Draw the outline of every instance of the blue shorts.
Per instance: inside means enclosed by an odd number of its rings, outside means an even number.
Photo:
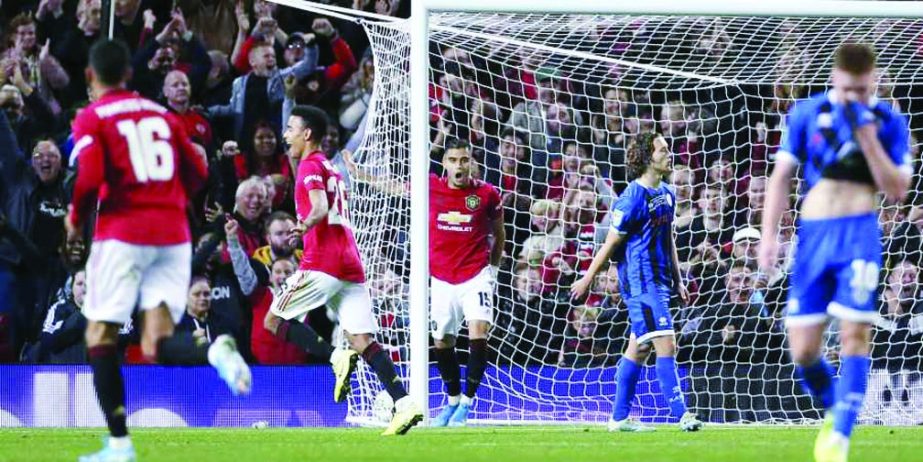
[[[674,334],[673,322],[670,310],[671,290],[667,288],[655,291],[643,293],[625,300],[631,323],[631,331],[636,337],[638,343],[642,344],[650,341],[654,338]]]
[[[877,316],[877,298],[882,249],[880,241],[881,236],[876,215],[872,214],[814,220],[800,220],[798,231],[798,240],[789,289],[786,326],[812,325],[826,322],[829,316],[855,322],[874,322]]]

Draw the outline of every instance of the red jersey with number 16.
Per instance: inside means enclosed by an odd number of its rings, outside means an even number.
[[[80,226],[98,204],[94,241],[112,239],[131,244],[160,246],[182,244],[191,240],[186,210],[188,196],[196,192],[204,183],[208,175],[206,163],[191,144],[182,124],[165,107],[126,90],[111,90],[81,111],[73,121],[74,148],[71,156],[77,156],[78,173],[73,192],[71,222]]]
[[[488,238],[492,231],[493,221],[499,217],[502,212],[500,195],[494,186],[479,180],[472,180],[468,188],[453,189],[448,186],[448,179],[431,174],[429,183],[430,189],[430,271],[432,276],[442,281],[452,284],[459,284],[471,279],[488,266],[490,249]]]
[[[336,169],[321,151],[314,151],[300,161],[297,171],[297,182],[295,186],[295,199],[296,211],[299,222],[303,222],[309,215],[312,208],[308,193],[313,190],[325,191],[328,205],[328,214],[303,235],[304,250],[299,269],[320,271],[341,280],[357,283],[365,283],[365,276],[357,245],[350,226],[348,215],[346,186]]]

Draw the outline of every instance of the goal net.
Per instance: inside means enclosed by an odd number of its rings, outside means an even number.
[[[655,131],[664,135],[675,155],[672,179],[677,198],[675,224],[681,268],[693,296],[690,305],[674,311],[681,379],[689,407],[709,422],[799,422],[820,418],[819,408],[795,382],[782,324],[797,214],[787,212],[783,221],[780,267],[766,275],[756,270],[755,259],[767,177],[785,125],[783,116],[795,100],[826,89],[833,50],[846,39],[871,43],[879,51],[879,96],[908,114],[915,134],[923,121],[923,87],[916,84],[923,69],[923,39],[920,20],[902,19],[462,13],[433,13],[429,22],[430,139],[434,141],[431,171],[439,174],[440,145],[447,136],[471,141],[481,177],[502,192],[507,230],[506,252],[495,297],[495,325],[491,334],[491,364],[475,401],[473,420],[498,423],[603,422],[610,416],[615,389],[615,366],[627,341],[628,318],[613,271],[602,272],[585,303],[571,304],[567,288],[586,268],[608,229],[608,208],[631,179],[625,163],[626,146],[637,133]],[[923,306],[919,302],[920,224],[923,216],[913,193],[907,205],[882,208],[887,267],[881,274],[881,318],[873,331],[873,370],[862,423],[909,424],[923,423],[923,382],[920,377]],[[398,365],[408,365],[409,200],[387,195],[354,179],[351,200],[352,214],[382,329],[379,340],[390,347]],[[368,113],[365,139],[356,157],[360,167],[399,182],[409,181],[410,100],[409,25],[400,21],[391,23],[364,22],[374,54],[374,95]],[[387,403],[371,370],[361,366],[349,405],[352,422],[370,422],[387,417]],[[643,373],[631,415],[649,423],[671,421],[651,366]],[[434,363],[429,377],[431,416],[447,401]],[[825,356],[838,362],[836,325],[829,330]],[[463,366],[466,360],[464,332],[458,345]],[[914,167],[918,166],[918,143],[913,140]]]

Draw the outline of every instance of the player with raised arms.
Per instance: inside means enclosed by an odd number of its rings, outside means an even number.
[[[350,389],[350,378],[359,355],[370,365],[395,403],[395,413],[383,435],[401,435],[423,419],[422,412],[407,394],[388,352],[373,338],[378,328],[372,309],[372,302],[365,284],[365,273],[349,220],[346,188],[342,178],[321,148],[321,141],[327,132],[328,119],[324,111],[312,106],[295,106],[292,110],[283,136],[289,147],[289,154],[296,170],[295,197],[298,224],[293,230],[293,239],[302,238],[304,247],[299,270],[286,281],[283,292],[275,298],[265,319],[264,326],[280,339],[293,343],[332,364],[336,378],[334,400],[338,402],[346,398]],[[324,340],[304,322],[310,311],[325,306],[337,313],[339,324],[344,331],[353,350],[335,348]]]
[[[459,427],[467,425],[468,415],[487,366],[489,330],[493,322],[493,301],[494,287],[505,241],[505,234],[501,200],[498,190],[488,183],[472,178],[475,166],[468,143],[450,138],[445,144],[442,162],[444,176],[431,174],[429,178],[429,247],[431,282],[431,318],[434,323],[433,335],[437,365],[448,395],[448,403],[430,425]],[[395,195],[403,195],[411,192],[409,183],[379,178],[360,172],[348,153],[344,158],[351,174],[356,178]],[[461,371],[455,348],[456,340],[463,321],[468,322],[469,352],[464,396],[461,391]]]
[[[111,435],[102,451],[80,458],[81,462],[130,462],[137,458],[126,427],[125,391],[118,356],[117,339],[120,326],[130,321],[137,305],[144,313],[141,348],[148,360],[165,364],[188,365],[212,363],[235,395],[250,393],[250,371],[229,335],[218,336],[211,346],[187,333],[175,333],[173,329],[184,313],[192,266],[191,236],[186,212],[187,198],[203,186],[208,174],[203,152],[195,150],[180,122],[167,109],[124,88],[132,70],[128,48],[120,41],[102,40],[90,49],[87,77],[94,102],[81,111],[73,121],[74,156],[78,156],[78,170],[71,207],[65,221],[68,239],[76,239],[94,210],[98,213],[87,269],[85,316],[88,320],[86,340],[95,389]]]
[[[617,369],[617,387],[613,415],[607,426],[610,431],[643,432],[656,430],[628,419],[642,367],[650,352],[652,343],[656,354],[656,371],[662,394],[682,431],[698,431],[704,424],[692,413],[687,410],[679,382],[675,359],[675,336],[670,308],[672,297],[679,296],[685,304],[688,297],[680,272],[673,229],[675,194],[663,179],[671,173],[672,157],[664,137],[653,133],[644,133],[636,136],[628,147],[627,164],[635,178],[613,204],[611,212],[611,227],[604,243],[595,256],[588,270],[571,288],[572,299],[584,298],[596,277],[615,252],[622,296],[629,311],[631,326],[629,342]]]
[[[849,440],[866,391],[870,366],[869,351],[871,325],[877,316],[877,292],[882,255],[876,208],[879,190],[891,201],[902,201],[908,190],[911,178],[908,121],[887,102],[876,99],[876,53],[870,46],[846,42],[835,51],[831,90],[796,104],[788,115],[787,127],[767,189],[759,261],[764,271],[773,268],[778,258],[778,235],[781,216],[789,204],[791,181],[800,166],[804,180],[803,197],[797,231],[798,241],[788,297],[786,320],[790,353],[802,386],[816,398],[826,411],[825,421],[815,443],[814,456],[817,462],[845,462],[848,456]],[[840,379],[834,382],[834,371],[822,356],[824,332],[831,316],[840,320]]]

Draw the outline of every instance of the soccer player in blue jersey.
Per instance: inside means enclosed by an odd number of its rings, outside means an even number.
[[[846,462],[848,454],[849,440],[866,392],[869,368],[869,343],[871,326],[877,315],[876,304],[882,250],[876,212],[879,190],[890,201],[902,201],[911,181],[908,120],[886,102],[876,100],[876,56],[872,47],[846,42],[835,53],[831,90],[798,103],[789,113],[787,127],[767,189],[759,262],[764,269],[771,269],[777,261],[779,220],[789,203],[791,180],[800,166],[804,180],[803,195],[797,232],[798,240],[788,297],[786,321],[790,351],[798,379],[826,410],[825,420],[815,445],[814,455],[816,462]],[[824,331],[831,316],[839,319],[841,341],[839,380],[834,381],[834,371],[821,354]]]
[[[629,310],[631,332],[628,345],[618,366],[616,398],[613,415],[608,426],[609,431],[643,432],[655,430],[628,418],[642,366],[649,355],[652,343],[656,354],[656,371],[662,394],[669,405],[672,416],[680,419],[680,428],[684,431],[698,431],[704,424],[692,413],[687,411],[684,398],[680,388],[675,361],[675,338],[670,307],[672,298],[678,295],[685,303],[687,296],[679,269],[673,230],[675,192],[663,181],[672,170],[672,155],[664,138],[658,134],[639,134],[630,145],[627,154],[627,164],[635,178],[612,206],[610,230],[604,243],[584,276],[573,285],[571,292],[573,299],[583,298],[597,275],[615,252],[622,296]]]

